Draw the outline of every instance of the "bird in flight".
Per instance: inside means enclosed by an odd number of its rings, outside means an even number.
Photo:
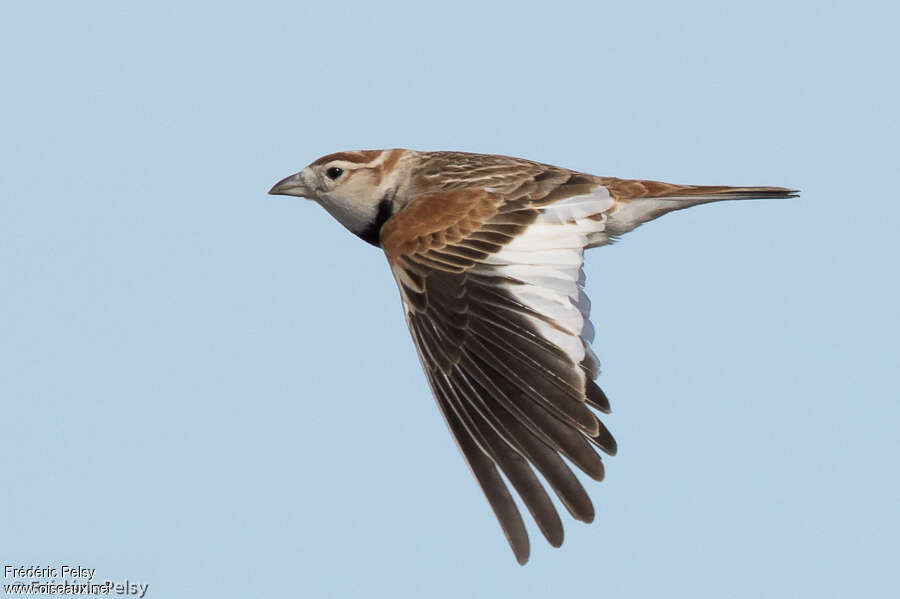
[[[339,152],[327,155],[275,184],[268,193],[302,197],[316,201],[353,234],[383,250],[399,289],[409,329],[439,410],[494,512],[519,564],[526,563],[531,549],[523,519],[501,473],[514,488],[551,546],[561,546],[564,531],[557,510],[534,471],[538,471],[566,509],[576,519],[590,523],[595,516],[591,500],[563,457],[597,481],[604,479],[604,467],[598,451],[614,456],[617,444],[596,413],[609,414],[610,402],[595,381],[600,366],[591,346],[594,336],[582,267],[584,250],[600,246],[663,214],[700,204],[725,200],[795,197],[796,191],[779,187],[698,186],[602,177],[513,157],[456,152],[426,152],[394,149]]]

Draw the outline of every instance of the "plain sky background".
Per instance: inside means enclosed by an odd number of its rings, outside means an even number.
[[[898,3],[612,3],[170,2],[3,2],[0,11],[0,422],[0,565],[80,565],[96,568],[98,578],[149,583],[148,597],[884,597],[896,594],[900,546],[900,316],[898,160]],[[359,241],[310,201],[265,195],[272,183],[333,150],[385,147],[462,150],[516,155],[598,174],[689,183],[786,185],[803,190],[798,200],[725,203],[669,215],[587,255],[587,288],[593,299],[602,385],[614,404],[608,424],[620,444],[603,483],[588,483],[599,514],[590,527],[565,517],[566,540],[561,550],[550,549],[531,524],[532,562],[520,568],[434,406],[403,320],[397,292],[381,253]]]

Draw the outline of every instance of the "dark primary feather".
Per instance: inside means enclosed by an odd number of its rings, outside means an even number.
[[[600,366],[590,347],[595,332],[589,320],[591,304],[583,290],[582,251],[608,243],[648,221],[675,210],[719,200],[795,197],[796,191],[778,187],[695,186],[594,176],[518,158],[457,152],[419,152],[395,149],[336,153],[324,156],[296,175],[278,182],[270,192],[319,200],[346,227],[367,241],[384,249],[403,298],[407,320],[433,394],[453,436],[494,511],[520,564],[528,560],[529,541],[522,518],[506,482],[512,485],[550,543],[557,547],[563,540],[562,522],[536,471],[576,520],[592,521],[594,506],[569,464],[575,465],[597,481],[605,476],[600,453],[615,454],[617,444],[595,412],[609,414],[610,402],[595,382]],[[321,166],[335,183],[326,194],[308,183]],[[340,178],[344,166],[365,175],[355,180],[369,183],[341,189]]]
[[[521,233],[537,214],[528,202],[519,200],[513,205],[503,204],[494,214],[485,216],[466,236],[453,236],[453,225],[446,226],[449,233],[424,231],[414,250],[395,257],[392,264],[404,274],[398,278],[406,305],[408,322],[431,387],[441,411],[493,509],[518,560],[524,564],[530,549],[520,516],[499,473],[503,474],[519,495],[547,540],[556,547],[563,541],[563,527],[552,501],[535,475],[537,469],[574,519],[591,522],[595,515],[589,495],[562,456],[596,480],[604,478],[604,467],[597,450],[615,453],[615,442],[588,406],[603,412],[609,410],[609,402],[592,380],[598,368],[587,358],[579,365],[535,329],[535,321],[558,327],[551,319],[523,304],[509,290],[517,281],[480,273],[475,266]],[[579,308],[586,316],[590,304],[585,298],[579,300]],[[555,176],[556,185],[564,184],[569,176]],[[548,183],[543,190],[544,195],[553,189]]]
[[[792,191],[779,188],[738,188],[681,186],[657,182],[602,178],[509,157],[437,152],[425,154],[422,164],[412,177],[413,185],[430,191],[413,200],[384,225],[381,241],[401,289],[407,311],[407,319],[432,391],[452,433],[498,519],[518,561],[523,564],[529,556],[529,542],[521,516],[503,478],[513,486],[548,541],[556,547],[563,541],[563,526],[552,501],[535,474],[535,468],[574,518],[588,523],[594,519],[594,506],[566,460],[598,481],[606,474],[599,451],[612,455],[618,450],[615,440],[594,412],[609,413],[611,404],[602,390],[594,382],[600,368],[589,346],[594,330],[589,321],[590,302],[583,292],[583,273],[578,270],[577,293],[569,299],[585,321],[580,335],[585,351],[579,364],[541,332],[542,327],[573,335],[552,319],[525,304],[514,292],[523,282],[495,268],[483,268],[485,263],[502,264],[491,258],[535,223],[540,213],[573,196],[589,198],[602,185],[610,195],[600,194],[600,210],[609,209],[613,202],[645,197],[673,199],[673,204],[659,208],[660,214],[677,208],[679,199],[692,198],[683,205],[733,198],[790,196]],[[585,215],[602,229],[607,213]],[[529,280],[529,285],[540,285],[544,273]],[[595,243],[584,236],[584,248]],[[560,220],[560,227],[575,222]]]
[[[543,397],[532,389],[545,383],[546,372],[538,369],[510,368],[505,364],[513,351],[499,344],[489,347],[460,332],[458,328],[472,329],[473,315],[462,309],[466,296],[463,292],[456,302],[448,303],[446,295],[438,294],[440,301],[409,313],[410,328],[424,358],[423,365],[437,400],[455,435],[463,434],[465,438],[457,441],[469,461],[473,445],[508,477],[548,541],[556,547],[562,542],[562,526],[556,511],[529,465],[536,467],[574,518],[589,522],[594,518],[594,510],[587,493],[561,457],[560,452],[598,481],[604,474],[602,462],[579,427],[559,406],[584,404],[545,387]],[[495,469],[488,469],[479,456],[472,468],[492,506],[518,559],[528,559],[527,537],[523,539],[518,532],[521,522],[519,514],[510,512],[506,503],[507,492]],[[555,351],[542,354],[559,368],[573,370],[576,365],[562,361]],[[612,446],[607,430],[601,425],[598,446],[605,450]],[[504,335],[512,347],[520,338],[496,327],[491,334]],[[434,273],[426,285],[433,280],[464,276]],[[541,354],[544,350],[538,345],[529,345]],[[454,314],[467,314],[466,320]]]

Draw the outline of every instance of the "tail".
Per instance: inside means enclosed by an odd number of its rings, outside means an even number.
[[[797,190],[780,187],[765,186],[759,187],[701,186],[678,185],[652,181],[610,179],[603,180],[616,204],[609,212],[606,230],[609,235],[618,236],[628,232],[640,225],[670,212],[705,203],[730,200],[792,198],[800,195]]]

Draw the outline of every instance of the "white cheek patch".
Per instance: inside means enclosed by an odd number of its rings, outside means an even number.
[[[318,201],[322,207],[345,227],[355,234],[368,230],[376,221],[379,211],[379,205],[387,192],[372,185],[371,178],[367,171],[360,172],[348,166],[344,175],[332,188],[319,194]]]
[[[354,233],[364,230],[372,218],[372,212],[366,204],[356,202],[344,201],[324,195],[317,201],[328,213],[345,227]]]

